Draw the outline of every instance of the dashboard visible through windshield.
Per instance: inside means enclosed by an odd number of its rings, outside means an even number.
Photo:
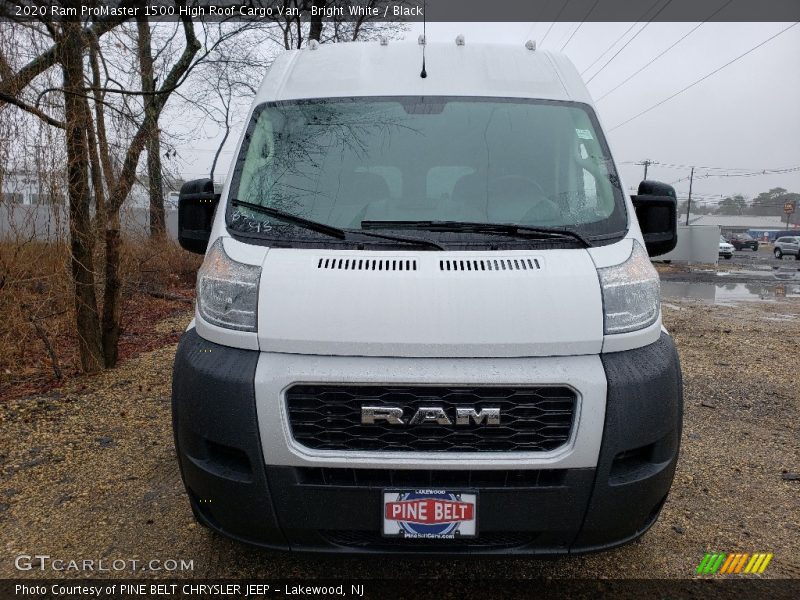
[[[378,98],[338,98],[264,103],[254,110],[235,168],[229,197],[240,202],[228,202],[227,223],[231,233],[284,241],[321,239],[318,231],[311,231],[246,207],[258,205],[346,231],[362,231],[362,222],[387,222],[386,228],[402,230],[404,223],[417,223],[414,234],[437,239],[486,239],[474,228],[457,235],[443,232],[441,227],[421,232],[420,222],[455,222],[506,224],[573,231],[589,239],[623,237],[627,227],[624,197],[606,144],[591,108],[579,103],[517,99],[445,97],[382,97]]]

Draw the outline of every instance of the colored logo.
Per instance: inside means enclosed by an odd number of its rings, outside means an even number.
[[[447,492],[418,490],[420,491],[397,493],[395,501],[386,501],[384,516],[386,520],[395,522],[406,537],[453,537],[459,532],[474,535],[475,511],[474,499],[465,502],[460,494]],[[468,531],[459,531],[463,528]]]
[[[744,553],[736,553],[732,554],[720,553],[706,553],[703,559],[696,569],[696,574],[759,574],[763,573],[773,557],[773,553],[756,553],[752,554]]]

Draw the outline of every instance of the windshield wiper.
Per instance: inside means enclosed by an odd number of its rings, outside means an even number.
[[[447,248],[435,241],[421,238],[401,236],[397,236],[385,234],[380,234],[372,232],[368,232],[356,229],[348,229],[347,232],[369,237],[393,241],[397,241],[422,246],[424,246],[444,251]]]
[[[360,222],[363,229],[413,229],[431,231],[456,232],[470,232],[505,235],[516,237],[529,237],[529,234],[537,234],[547,237],[562,237],[574,239],[579,242],[585,247],[591,247],[592,243],[582,235],[572,230],[555,228],[528,226],[512,224],[448,221],[395,221],[368,220]]]
[[[346,230],[315,221],[310,220],[273,208],[236,199],[231,199],[231,205],[240,206],[271,217],[306,229],[324,234],[343,240],[347,238],[348,234],[353,233],[374,238],[400,242],[429,247],[444,251],[445,247],[434,241],[418,238],[411,238],[350,229]]]
[[[230,201],[233,206],[240,206],[266,215],[278,220],[293,224],[302,228],[321,233],[343,240],[347,238],[347,232],[341,229],[328,225],[314,221],[308,220],[293,214],[269,207],[240,200],[234,198]]]

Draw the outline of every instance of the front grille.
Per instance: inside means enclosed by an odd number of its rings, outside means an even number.
[[[454,452],[517,451],[551,451],[568,442],[574,419],[576,396],[572,390],[564,386],[520,388],[500,387],[446,387],[327,385],[304,385],[292,386],[286,393],[289,420],[294,440],[309,448],[327,450]],[[421,407],[441,407],[453,422],[456,407],[467,407],[478,411],[494,406],[500,409],[500,424],[448,425],[428,422],[423,424],[391,424],[381,421],[371,424],[361,424],[361,405],[402,407],[405,423]]]
[[[523,533],[513,532],[489,532],[481,534],[475,538],[434,539],[424,538],[417,538],[409,539],[383,537],[379,532],[346,530],[324,530],[319,532],[325,539],[334,544],[345,547],[379,549],[416,549],[432,551],[444,549],[457,549],[462,548],[466,550],[513,548],[525,546],[533,543],[539,535],[534,532]]]
[[[551,487],[556,487],[564,485],[566,470],[560,469],[534,470],[413,470],[387,469],[358,469],[315,467],[297,467],[295,472],[298,483],[302,485],[319,485],[341,487],[384,488],[422,488],[445,489],[476,488],[483,490],[491,488],[510,488],[521,489]]]

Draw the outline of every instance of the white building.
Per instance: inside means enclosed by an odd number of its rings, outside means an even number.
[[[747,233],[759,239],[765,239],[765,234],[767,239],[775,239],[775,232],[783,232],[789,230],[800,232],[800,224],[796,223],[793,215],[788,226],[785,217],[775,216],[731,215],[701,215],[690,220],[690,225],[708,225],[720,227],[721,233],[725,235],[735,233]]]
[[[13,170],[0,174],[0,202],[18,205],[49,205],[54,203],[68,205],[66,191],[67,183],[65,174],[59,173],[44,173],[40,174],[31,170]],[[149,195],[146,187],[137,177],[125,203],[126,208],[149,208]],[[91,180],[89,183],[91,191]]]
[[[36,171],[15,170],[3,173],[0,179],[0,200],[4,203],[23,205],[54,204],[61,204],[65,202],[66,196],[64,192],[66,181],[58,181],[59,175],[45,174],[41,178]],[[62,191],[54,193],[54,189]]]

